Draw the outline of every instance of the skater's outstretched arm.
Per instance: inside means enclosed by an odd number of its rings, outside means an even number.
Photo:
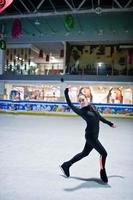
[[[99,118],[101,122],[102,121],[104,123],[105,123],[114,128],[116,128],[116,125],[113,123],[107,120],[99,114]]]
[[[72,104],[68,94],[69,90],[67,87],[64,92],[67,103],[74,112],[79,115],[82,115],[82,113],[81,109],[80,109]]]

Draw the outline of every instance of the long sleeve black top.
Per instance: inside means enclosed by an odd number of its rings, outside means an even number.
[[[113,123],[107,120],[100,115],[98,111],[95,110],[92,105],[88,104],[89,105],[81,108],[79,108],[73,105],[69,97],[68,92],[65,91],[65,97],[68,104],[73,111],[80,116],[86,121],[87,125],[86,130],[85,128],[87,134],[86,137],[90,135],[93,135],[94,137],[98,137],[99,129],[99,122],[102,121],[104,123],[108,124],[110,127],[111,125],[112,127]]]

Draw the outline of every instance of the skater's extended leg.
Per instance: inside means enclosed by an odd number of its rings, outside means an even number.
[[[100,155],[100,176],[103,181],[107,183],[108,181],[107,175],[106,174],[105,165],[106,161],[107,153],[105,149],[102,145],[99,140],[94,140],[93,142],[92,140],[92,144],[91,142],[92,146],[97,150],[95,151],[98,151]]]
[[[86,142],[84,147],[83,151],[77,154],[71,159],[69,161],[65,162],[60,166],[65,175],[65,176],[69,177],[70,175],[69,169],[71,165],[85,157],[88,156],[91,151],[92,151],[93,147],[89,144]]]

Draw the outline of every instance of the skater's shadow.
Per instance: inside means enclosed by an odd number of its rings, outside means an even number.
[[[108,184],[105,184],[101,179],[95,178],[86,178],[74,177],[70,177],[70,179],[74,179],[84,181],[84,182],[75,187],[71,188],[65,188],[64,190],[68,192],[72,192],[77,190],[87,188],[87,189],[92,188],[109,188],[112,187]]]
[[[97,178],[88,178],[74,177],[72,176],[68,179],[74,179],[84,181],[84,182],[75,187],[71,188],[65,188],[64,191],[71,192],[81,189],[88,188],[86,189],[93,188],[110,188],[112,187],[108,184],[104,183],[101,179]],[[116,177],[120,178],[124,178],[124,177],[116,175],[111,175],[113,176],[109,176],[108,178],[112,178]]]

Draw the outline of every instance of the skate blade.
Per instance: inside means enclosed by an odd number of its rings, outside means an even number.
[[[68,175],[67,177],[62,167],[61,166],[60,164],[59,166],[62,172],[65,177],[65,178],[69,178]]]

